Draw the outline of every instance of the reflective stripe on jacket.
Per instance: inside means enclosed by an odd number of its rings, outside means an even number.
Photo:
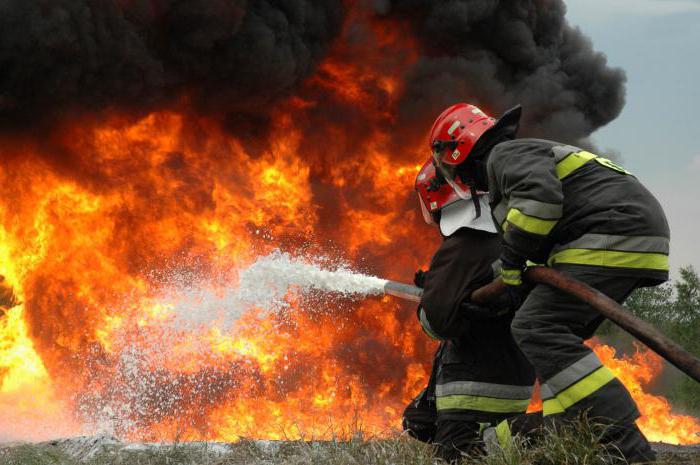
[[[498,144],[491,152],[488,163],[489,184],[494,222],[501,228],[505,241],[519,253],[534,261],[547,262],[550,266],[569,265],[602,267],[620,275],[650,278],[654,284],[668,279],[669,229],[664,213],[658,202],[638,180],[623,168],[608,160],[576,147],[538,139],[519,139]]]

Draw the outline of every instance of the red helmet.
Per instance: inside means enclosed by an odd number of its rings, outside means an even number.
[[[429,159],[423,166],[416,177],[415,185],[415,189],[418,195],[422,213],[427,224],[435,224],[433,214],[439,211],[443,208],[461,199],[460,197],[450,185],[437,174],[433,160]],[[469,190],[468,186],[462,185],[465,190]],[[461,185],[461,180],[458,181]]]
[[[475,106],[464,103],[458,103],[444,110],[434,123],[430,133],[429,142],[436,167],[460,198],[466,199],[470,197],[470,192],[463,189],[457,175],[457,167],[465,161],[481,136],[498,122]]]
[[[474,105],[463,103],[459,103],[449,107],[441,113],[434,123],[430,132],[429,143],[431,150],[435,156],[438,163],[455,166],[464,162],[479,139],[485,132],[496,124],[496,120]]]

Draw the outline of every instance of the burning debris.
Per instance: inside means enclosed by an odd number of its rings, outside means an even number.
[[[433,347],[416,326],[414,308],[377,297],[359,303],[290,298],[290,312],[243,311],[233,327],[218,316],[232,283],[245,278],[238,272],[278,249],[332,258],[398,281],[421,265],[433,243],[415,229],[421,223],[408,192],[424,155],[424,128],[444,104],[467,96],[498,112],[516,102],[527,104],[524,132],[578,141],[615,117],[624,103],[623,72],[609,68],[582,33],[565,22],[563,2],[429,1],[190,2],[126,0],[107,2],[26,2],[15,0],[0,6],[0,135],[2,200],[0,204],[0,273],[21,305],[8,304],[0,324],[0,435],[26,439],[107,430],[127,439],[234,440],[243,436],[270,438],[339,435],[353,425],[382,436],[397,425],[403,406],[425,384]],[[184,276],[213,298],[211,317],[184,325],[171,325],[175,310],[197,307],[185,292],[173,294],[172,276]],[[648,422],[647,435],[658,428],[658,438],[696,442]]]

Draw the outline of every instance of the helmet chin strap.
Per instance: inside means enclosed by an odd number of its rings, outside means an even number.
[[[488,175],[486,165],[486,158],[480,158],[473,161],[473,166],[472,170],[473,174],[473,179],[475,186],[479,189],[483,191],[488,191]]]
[[[479,200],[478,193],[477,183],[474,174],[472,170],[464,171],[464,170],[456,175],[462,178],[463,183],[469,186],[470,196],[475,208],[475,215],[474,219],[480,218],[481,214],[481,205]],[[470,175],[466,174],[469,173]]]
[[[476,159],[467,162],[464,167],[458,175],[461,177],[465,184],[469,186],[471,198],[475,208],[475,219],[480,218],[482,211],[478,195],[478,190],[488,191],[488,186],[486,177],[486,173],[484,161],[480,159]]]
[[[477,193],[477,189],[475,185],[475,183],[471,183],[470,185],[469,183],[472,202],[474,203],[476,215],[475,213],[475,219],[476,219],[480,218],[481,214],[481,206],[479,198]]]

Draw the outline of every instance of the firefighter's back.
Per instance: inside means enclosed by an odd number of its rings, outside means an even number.
[[[610,275],[643,278],[649,286],[668,280],[669,226],[662,208],[658,201],[634,175],[611,161],[576,147],[553,141],[534,139],[518,139],[500,144],[494,152],[494,157],[508,157],[507,162],[511,164],[523,164],[521,169],[526,170],[529,163],[538,158],[549,158],[559,180],[563,197],[561,218],[548,236],[542,257],[549,265],[561,268],[601,268],[601,272]],[[508,199],[498,199],[505,204]],[[525,192],[519,195],[529,195]]]

